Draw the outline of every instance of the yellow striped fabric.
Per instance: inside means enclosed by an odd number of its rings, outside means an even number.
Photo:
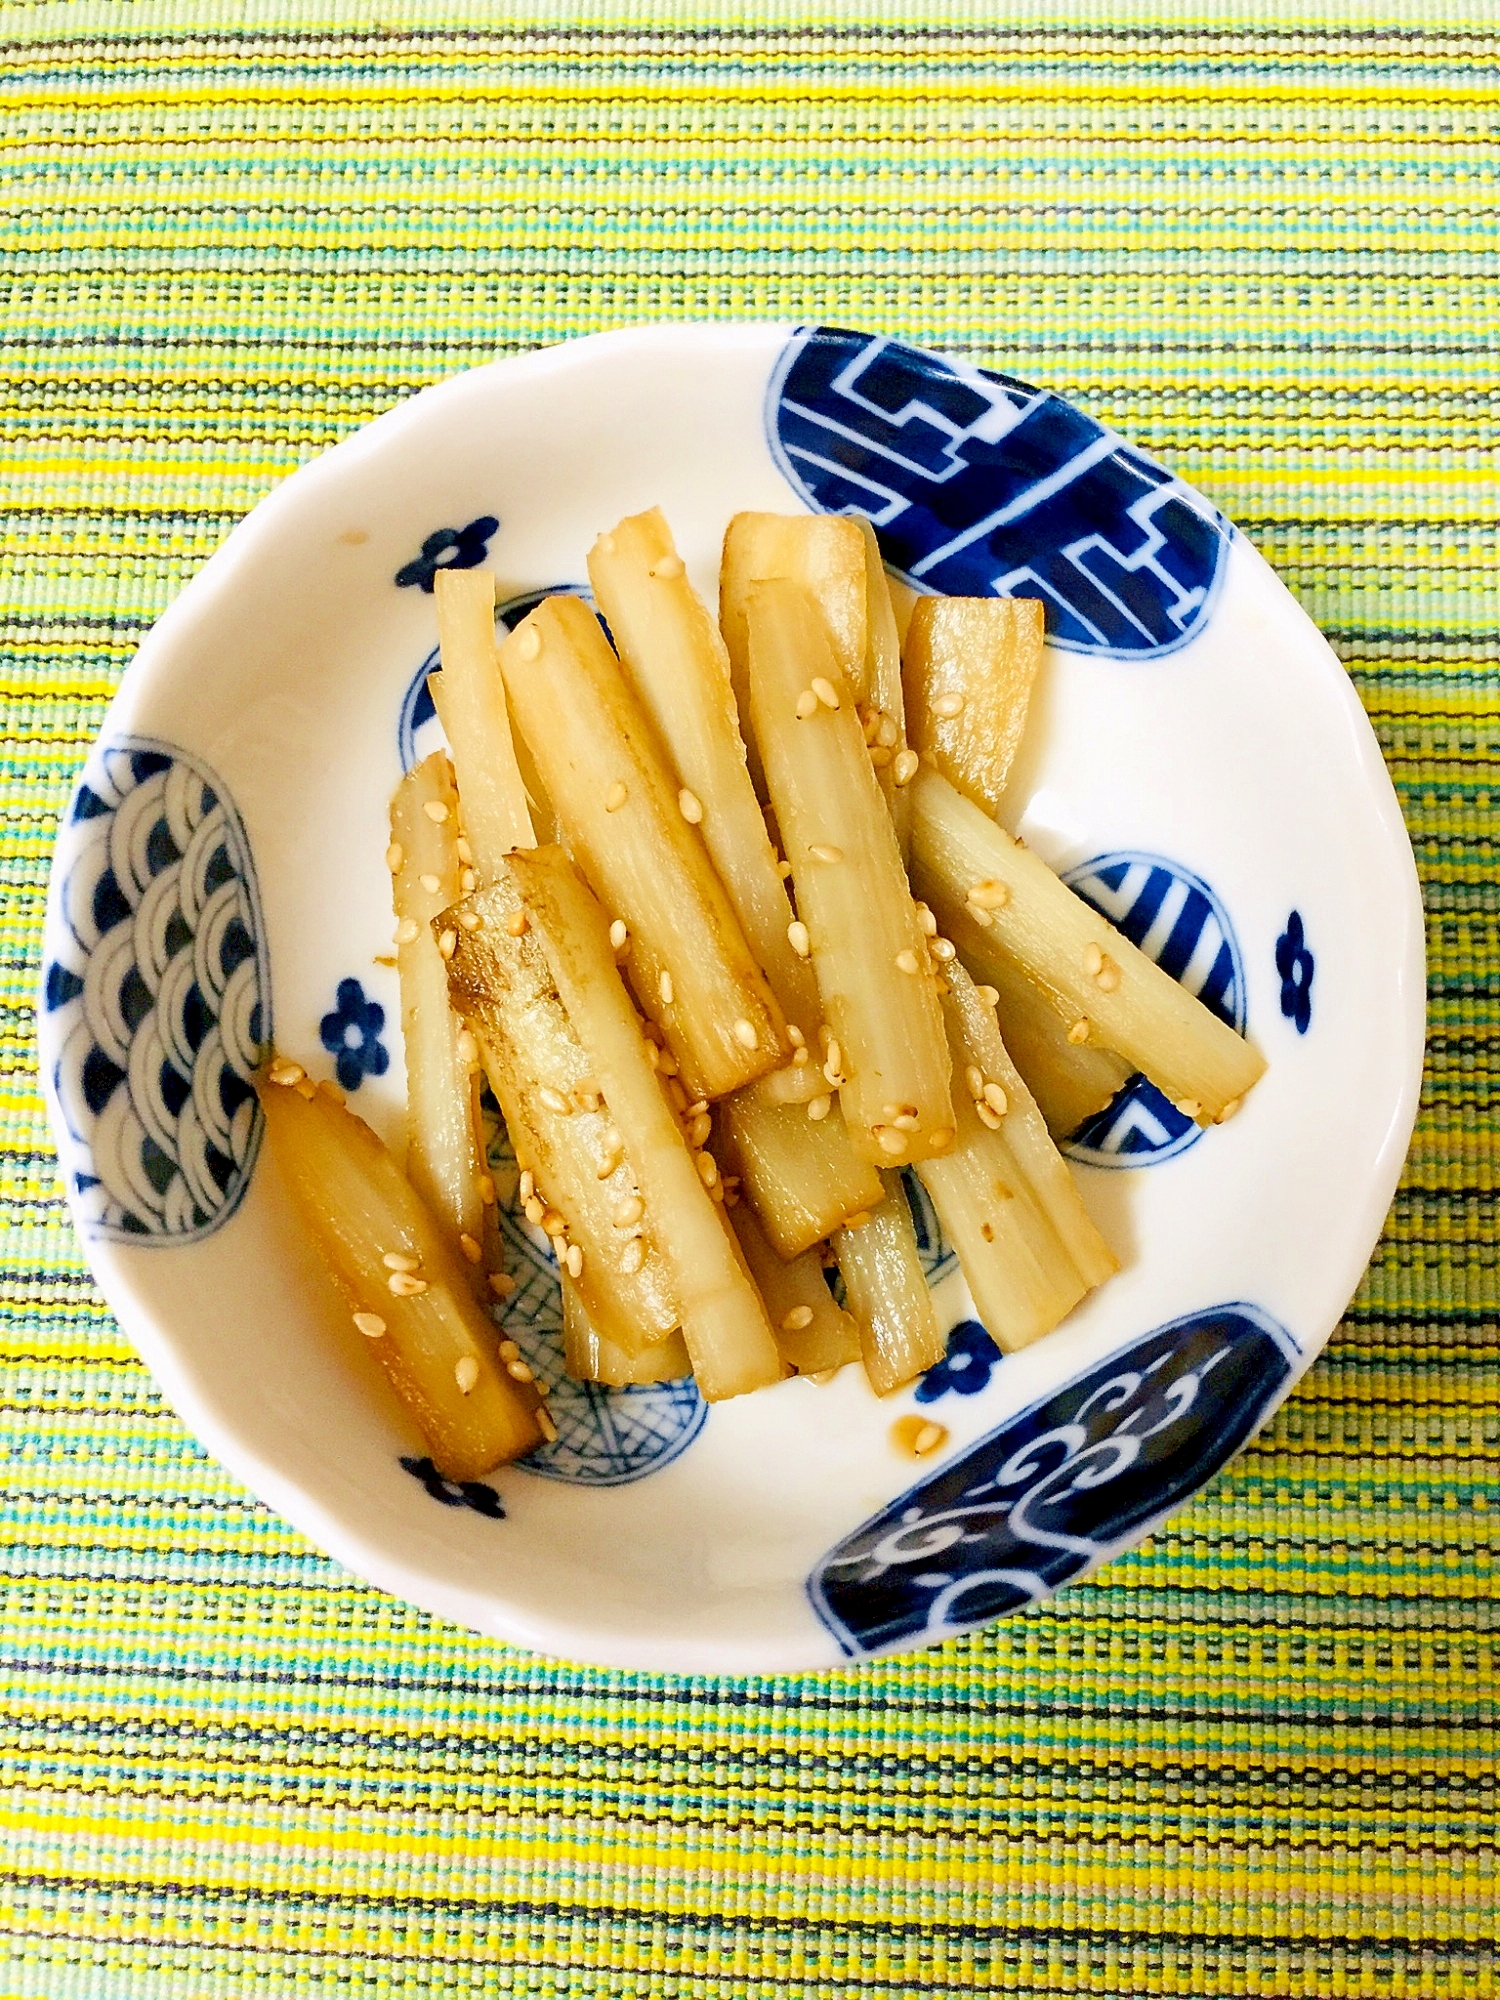
[[[1024,1997],[1494,1995],[1497,1369],[1494,1196],[1500,648],[1495,540],[1495,188],[1499,45],[1493,8],[1131,5],[616,5],[1,3],[0,674],[3,678],[0,1373],[4,1458],[1,2000],[375,2000],[488,1995],[902,2000],[980,1990]],[[1060,388],[1192,479],[1246,528],[1333,639],[1380,733],[1408,815],[1430,909],[1432,1008],[1428,1083],[1406,1180],[1372,1270],[1326,1357],[1259,1443],[1146,1547],[1024,1617],[922,1657],[796,1681],[680,1681],[579,1670],[466,1637],[358,1586],[250,1500],[182,1433],[100,1304],[65,1219],[35,1082],[31,1019],[43,886],[55,820],[117,678],[148,624],[239,516],[280,476],[417,386],[492,356],[631,320],[785,316],[889,330]]]

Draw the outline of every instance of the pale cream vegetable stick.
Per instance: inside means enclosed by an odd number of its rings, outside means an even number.
[[[720,1127],[730,1169],[741,1176],[742,1190],[754,1207],[767,1236],[781,1256],[790,1259],[826,1237],[848,1217],[878,1205],[883,1193],[876,1168],[852,1148],[835,1098],[825,1081],[820,1118],[812,1119],[806,1106],[775,1104],[755,1090],[737,1094],[719,1107]]]
[[[868,592],[863,538],[857,522],[849,516],[788,515],[748,512],[734,516],[725,532],[720,575],[720,623],[729,656],[738,715],[747,732],[749,766],[758,796],[767,797],[759,751],[749,730],[748,595],[753,583],[781,576],[802,584],[817,603],[836,661],[858,703],[867,698]]]
[[[1045,624],[1042,602],[1028,598],[949,598],[928,595],[915,603],[902,655],[907,727],[912,749],[972,801],[991,814],[997,813],[1026,722],[1029,702],[1043,656]]]
[[[646,1233],[663,1257],[674,1281],[681,1326],[700,1389],[708,1401],[722,1400],[780,1379],[782,1363],[766,1313],[728,1224],[709,1193],[720,1177],[710,1154],[692,1154],[647,1051],[641,1025],[615,964],[607,917],[560,848],[509,857],[507,866],[524,900],[570,1022],[585,1050],[641,1193]]]
[[[868,639],[866,693],[863,714],[871,760],[890,813],[904,862],[909,844],[909,799],[906,789],[910,764],[902,677],[900,640],[889,583],[875,529],[867,519],[858,518],[865,550]]]
[[[990,920],[984,934],[1000,952],[1049,996],[1074,1041],[1103,1046],[1149,1077],[1185,1114],[1206,1125],[1230,1117],[1266,1067],[1262,1056],[1069,889],[1051,869],[939,776],[925,767],[913,781],[914,807],[912,863],[914,884],[943,926],[961,909],[980,907]]]
[[[904,648],[914,607],[922,595],[902,578],[887,572],[888,587],[900,642]]]
[[[574,1284],[564,1271],[562,1278],[563,1342],[566,1372],[575,1379],[619,1387],[648,1384],[683,1378],[691,1374],[691,1364],[680,1331],[669,1334],[662,1341],[631,1355],[610,1340],[590,1317]]]
[[[800,1374],[821,1374],[861,1359],[860,1330],[851,1315],[836,1303],[827,1283],[822,1258],[813,1248],[786,1262],[767,1240],[748,1204],[742,1202],[730,1211],[730,1220],[769,1314],[783,1359]]]
[[[859,1325],[865,1371],[876,1394],[885,1395],[938,1363],[946,1350],[918,1249],[907,1196],[898,1172],[885,1171],[886,1198],[865,1224],[838,1230],[832,1241],[851,1314]]]
[[[438,751],[406,774],[392,801],[390,846],[402,1028],[407,1078],[407,1177],[434,1215],[449,1228],[452,1242],[462,1250],[476,1296],[487,1302],[493,1298],[487,1277],[503,1270],[492,1245],[487,1259],[485,1208],[479,1191],[486,1172],[470,1077],[476,1053],[450,1003],[447,969],[430,926],[432,919],[459,897],[461,869],[456,852],[457,798],[447,757]]]
[[[672,1276],[640,1223],[645,1207],[597,1076],[560,1000],[546,956],[529,926],[516,885],[502,863],[501,879],[440,919],[453,941],[447,971],[453,1000],[466,1015],[523,1172],[522,1199],[529,1220],[551,1238],[563,1269],[576,1250],[577,1282],[590,1312],[615,1344],[633,1352],[658,1341],[677,1324],[678,1308]]]
[[[275,1058],[257,1084],[274,1155],[349,1307],[354,1324],[384,1364],[393,1385],[416,1419],[439,1471],[448,1479],[473,1479],[535,1447],[552,1427],[529,1371],[515,1379],[498,1356],[496,1328],[474,1300],[461,1259],[374,1132],[344,1106],[326,1084],[313,1090],[296,1064]]]
[[[944,1005],[956,1064],[966,1084],[955,1092],[959,1138],[952,1153],[917,1169],[958,1258],[979,1316],[1003,1350],[1013,1351],[1053,1329],[1091,1289],[1118,1266],[1095,1228],[1025,1086],[1008,1058],[991,1010],[978,999],[966,974],[955,966]]]
[[[650,726],[591,610],[576,598],[555,595],[541,603],[501,645],[500,656],[514,719],[530,748],[575,857],[612,920],[624,926],[627,970],[642,1007],[659,1025],[691,1095],[716,1098],[787,1062],[791,1053],[778,1010],[697,828],[681,814],[679,791]]]
[[[514,747],[504,689],[499,670],[495,628],[495,579],[488,570],[443,568],[434,577],[442,672],[428,682],[453,755],[463,810],[464,830],[481,883],[495,880],[501,855],[514,848],[534,845],[533,829]]]
[[[1048,996],[990,944],[990,935],[967,909],[949,908],[945,914],[945,929],[967,968],[995,994],[998,1017],[1003,1021],[1006,1047],[1053,1135],[1065,1139],[1089,1118],[1106,1107],[1133,1074],[1131,1067],[1110,1051],[1091,1043],[1069,1042],[1068,1026]]]
[[[587,561],[595,598],[610,627],[621,662],[674,767],[679,784],[678,803],[684,818],[697,825],[757,961],[765,972],[785,1016],[812,1039],[822,1015],[811,965],[795,948],[794,915],[749,773],[724,642],[710,614],[693,588],[659,508],[621,522],[596,542]]]
[[[838,1089],[854,1149],[882,1164],[895,1165],[943,1151],[954,1139],[948,1053],[933,970],[892,827],[848,690],[833,659],[817,609],[798,585],[774,580],[752,586],[749,598],[752,719],[793,873],[800,919],[805,924],[831,1041],[822,1053],[830,1086]]]

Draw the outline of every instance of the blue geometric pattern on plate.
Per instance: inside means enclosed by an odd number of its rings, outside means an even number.
[[[204,1237],[231,1215],[249,1181],[259,1144],[262,1119],[250,1078],[271,1031],[269,974],[252,859],[241,822],[222,784],[198,759],[155,738],[123,737],[95,749],[62,827],[42,998],[44,1047],[67,1136],[63,1160],[84,1232],[99,1239],[180,1243]]]
[[[1029,596],[1044,602],[1050,642],[1077,651],[1138,660],[1171,652],[1191,638],[1207,617],[1232,531],[1216,510],[1179,480],[1053,392],[877,336],[818,326],[802,330],[789,344],[772,378],[766,419],[770,448],[785,476],[816,512],[865,514],[876,526],[887,562],[920,587],[943,594]]]
[[[397,745],[402,772],[406,772],[446,743],[428,685],[428,677],[440,669],[440,652],[436,648],[422,661],[405,690],[398,714]],[[550,595],[572,594],[592,604],[592,595],[587,585],[563,583],[520,594],[497,606],[496,619],[509,632],[536,606]]]
[[[1131,1539],[1203,1484],[1249,1438],[1288,1380],[1297,1359],[1297,1344],[1273,1319],[1252,1305],[1233,1304],[1202,1311],[1155,1330],[968,1447],[858,1528],[824,1558],[807,1583],[815,1611],[850,1656],[870,1655],[904,1643],[929,1643],[972,1629],[1045,1596]]]
[[[1087,902],[1212,1011],[1243,1035],[1245,1027],[1245,984],[1239,948],[1226,910],[1206,883],[1177,864],[1161,857],[1132,851],[1106,854],[1072,869],[1063,879]],[[1151,1165],[1184,1151],[1201,1136],[1201,1130],[1143,1076],[1136,1076],[1099,1112],[1074,1133],[1063,1148],[1071,1157],[1096,1166],[1124,1168]]]

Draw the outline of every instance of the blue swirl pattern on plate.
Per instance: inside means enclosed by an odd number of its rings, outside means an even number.
[[[105,1239],[179,1244],[206,1236],[232,1214],[252,1173],[262,1126],[251,1078],[270,1031],[270,980],[252,859],[243,827],[223,785],[197,758],[154,738],[123,736],[98,746],[82,776],[61,832],[42,998],[45,1047],[55,1052],[49,1077],[66,1135],[62,1158],[83,1232]]]
[[[1299,1352],[1289,1333],[1253,1305],[1233,1304],[1202,1311],[1155,1330],[968,1447],[846,1537],[820,1562],[807,1584],[816,1613],[851,1657],[939,1641],[1000,1617],[1049,1594],[1138,1534],[1203,1484],[1252,1434],[1289,1379]]]
[[[878,336],[815,326],[792,339],[771,381],[767,418],[769,445],[784,475],[815,511],[864,514],[875,524],[887,561],[918,587],[946,594],[1031,596],[1044,602],[1049,640],[1058,646],[1127,660],[1171,653],[1195,635],[1208,615],[1233,530],[1205,500],[1142,453],[1052,392]]]

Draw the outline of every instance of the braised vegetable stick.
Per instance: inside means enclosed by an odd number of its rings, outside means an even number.
[[[861,1359],[860,1331],[852,1316],[835,1302],[826,1280],[822,1258],[814,1249],[785,1262],[767,1239],[748,1206],[742,1201],[729,1214],[744,1257],[768,1310],[783,1360],[799,1374],[820,1375]]]
[[[550,1238],[561,1269],[570,1270],[591,1316],[614,1344],[631,1354],[657,1343],[677,1325],[679,1313],[671,1272],[640,1222],[645,1208],[600,1081],[560,999],[546,955],[532,932],[515,882],[502,864],[502,878],[439,920],[451,942],[447,971],[451,995],[468,1020],[522,1171],[521,1196],[527,1219]]]
[[[1110,1051],[1092,1043],[1070,1042],[1067,1024],[1046,994],[990,945],[990,935],[966,909],[949,911],[947,931],[963,962],[996,998],[997,1013],[1004,1024],[1006,1047],[1053,1135],[1064,1139],[1109,1104],[1133,1073],[1130,1066]]]
[[[551,847],[509,857],[507,865],[544,953],[573,1030],[588,1055],[597,1088],[617,1130],[643,1202],[645,1231],[672,1274],[684,1337],[700,1389],[708,1401],[723,1400],[779,1379],[783,1368],[766,1312],[727,1223],[708,1191],[720,1178],[711,1155],[692,1155],[647,1049],[641,1026],[615,964],[607,917],[560,849]]]
[[[798,953],[793,911],[748,770],[726,651],[717,627],[689,581],[662,513],[655,509],[622,521],[596,542],[588,560],[591,584],[631,684],[670,758],[680,785],[678,802],[684,817],[698,826],[749,944],[787,1019],[811,1039],[821,1018],[816,981],[806,958]]]
[[[909,752],[902,672],[901,645],[889,582],[875,530],[868,520],[858,519],[865,548],[867,619],[867,696],[861,712],[869,753],[896,832],[898,845],[904,863],[909,845],[910,799],[906,788],[910,771],[915,768]]]
[[[349,1303],[355,1326],[371,1340],[394,1386],[416,1419],[439,1471],[452,1480],[476,1478],[556,1433],[528,1370],[516,1379],[498,1357],[496,1329],[470,1293],[466,1268],[375,1133],[346,1108],[326,1084],[313,1088],[297,1064],[275,1058],[257,1085],[274,1153],[286,1175],[299,1208]]]
[[[968,798],[992,815],[999,810],[1009,772],[1024,730],[1031,694],[1043,656],[1045,625],[1042,602],[1027,598],[949,598],[926,595],[914,604],[903,653],[908,732],[914,749]]]
[[[434,577],[442,671],[429,679],[429,687],[453,755],[463,807],[464,832],[480,882],[495,880],[501,856],[510,849],[534,845],[533,828],[515,749],[499,666],[495,630],[495,579],[488,570],[443,568]]]
[[[731,665],[733,689],[742,726],[749,716],[748,596],[753,584],[774,576],[800,583],[813,598],[826,627],[834,657],[857,705],[868,699],[868,582],[863,537],[858,522],[848,516],[786,515],[748,512],[735,515],[725,532],[720,577],[720,622]],[[767,797],[759,752],[752,736],[747,739],[749,765],[758,795]]]
[[[791,1051],[777,1008],[697,828],[682,815],[678,787],[592,611],[575,597],[546,598],[500,646],[500,659],[512,711],[581,868],[618,929],[629,975],[641,1006],[660,1027],[690,1095],[716,1098],[787,1062]]]
[[[483,1304],[492,1296],[487,1277],[502,1274],[495,1240],[489,1241],[481,1185],[487,1173],[470,1076],[477,1063],[477,1048],[450,1005],[447,969],[430,926],[432,919],[459,896],[462,870],[456,850],[457,800],[447,757],[439,751],[414,768],[397,789],[391,808],[391,843],[387,853],[397,920],[396,949],[407,1082],[407,1178],[465,1256],[472,1285]]]
[[[823,1050],[825,1075],[839,1093],[854,1149],[887,1166],[940,1153],[954,1141],[949,1061],[933,968],[884,801],[868,757],[861,728],[815,607],[800,586],[776,579],[753,586],[748,597],[752,720],[793,873],[799,916],[806,928],[830,1038]]]
[[[921,1164],[917,1170],[962,1267],[980,1317],[1002,1349],[1011,1352],[1053,1329],[1093,1287],[1117,1269],[1117,1262],[1089,1218],[1066,1165],[1051,1141],[1039,1111],[1006,1053],[994,1016],[961,968],[954,967],[944,1007],[956,1064],[967,1086],[955,1092],[959,1136],[952,1154]]]
[[[804,1106],[775,1104],[756,1087],[726,1100],[719,1111],[725,1165],[741,1177],[743,1194],[748,1197],[769,1240],[782,1258],[792,1258],[826,1237],[851,1216],[877,1206],[883,1197],[880,1179],[874,1166],[854,1150],[832,1093],[821,1099],[824,1115],[814,1121]]]
[[[1062,882],[1052,870],[934,772],[924,768],[915,779],[912,861],[914,885],[945,928],[964,909],[990,919],[980,926],[995,949],[1049,996],[1075,1042],[1103,1046],[1149,1077],[1186,1115],[1205,1125],[1231,1117],[1266,1066],[1258,1052],[1171,978]]]
[[[659,1342],[631,1355],[610,1340],[590,1317],[574,1284],[564,1272],[562,1279],[563,1337],[565,1371],[576,1380],[596,1382],[615,1387],[647,1384],[678,1379],[691,1374],[691,1364],[680,1332],[674,1331]]]
[[[884,1396],[936,1364],[946,1351],[946,1339],[940,1330],[917,1244],[907,1196],[899,1174],[888,1170],[882,1174],[887,1197],[865,1224],[839,1230],[832,1240],[850,1311],[859,1326],[866,1374],[875,1393]]]

